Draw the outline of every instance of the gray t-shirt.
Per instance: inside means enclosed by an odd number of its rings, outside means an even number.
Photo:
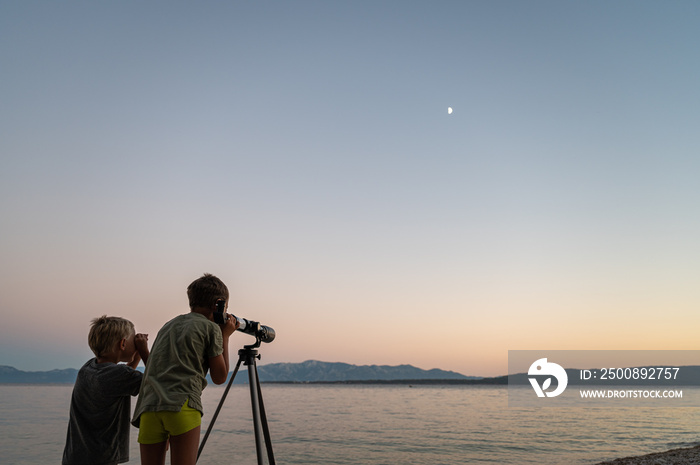
[[[62,465],[109,465],[127,462],[129,458],[129,435],[130,397],[138,394],[142,377],[141,373],[124,364],[104,363],[98,364],[96,358],[92,358],[79,370],[72,394],[66,442],[62,461]]]
[[[179,412],[186,400],[188,406],[202,413],[201,394],[207,383],[205,377],[209,368],[209,359],[217,356],[223,353],[223,339],[221,328],[202,314],[192,312],[177,317],[165,324],[158,333],[151,350],[146,367],[139,397],[137,401],[132,422],[133,426],[139,426],[141,414],[145,412],[170,411]]]

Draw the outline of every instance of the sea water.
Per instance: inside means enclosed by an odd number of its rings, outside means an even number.
[[[529,409],[508,407],[508,388],[500,386],[293,385],[261,384],[276,464],[447,464],[464,463],[487,464],[590,464],[604,460],[696,445],[700,442],[700,408],[656,408],[632,407]],[[65,439],[72,385],[1,385],[0,391],[0,461],[4,464],[60,464]],[[255,443],[248,385],[236,385],[231,388],[198,463],[203,464],[256,464]],[[224,392],[223,386],[208,386],[203,395],[204,413],[202,435],[207,428]],[[131,428],[131,463],[140,463],[136,430]]]

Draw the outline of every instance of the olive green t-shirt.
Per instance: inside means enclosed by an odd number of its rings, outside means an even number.
[[[209,368],[209,358],[215,357],[223,353],[223,339],[220,327],[201,314],[192,312],[177,317],[165,324],[158,333],[149,355],[132,421],[133,426],[139,426],[140,416],[144,412],[167,411],[178,412],[187,400],[188,406],[202,413],[201,394],[207,383],[205,377]]]

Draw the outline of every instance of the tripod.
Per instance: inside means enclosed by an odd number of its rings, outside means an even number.
[[[263,452],[263,441],[266,449],[269,465],[275,465],[275,461],[265,412],[261,389],[258,376],[257,366],[255,360],[261,358],[256,349],[260,346],[261,340],[256,337],[256,343],[252,345],[247,345],[238,351],[239,358],[233,373],[206,432],[198,451],[197,460],[201,454],[205,444],[231,387],[242,362],[248,367],[249,383],[256,447],[257,461],[258,465],[264,465]]]

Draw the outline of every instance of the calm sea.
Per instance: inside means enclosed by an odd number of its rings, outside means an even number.
[[[689,407],[665,409],[636,407],[541,409],[509,408],[506,387],[468,386],[279,385],[263,384],[262,388],[276,461],[280,464],[451,464],[459,463],[492,464],[591,464],[601,460],[696,445],[700,442],[700,409]],[[62,457],[72,385],[1,385],[0,390],[0,461],[4,464],[59,464]],[[198,463],[204,464],[256,464],[256,457],[248,386],[233,386]],[[205,415],[203,425],[204,432],[224,392],[223,386],[209,386],[204,393]],[[131,463],[140,463],[135,427],[131,439]]]

